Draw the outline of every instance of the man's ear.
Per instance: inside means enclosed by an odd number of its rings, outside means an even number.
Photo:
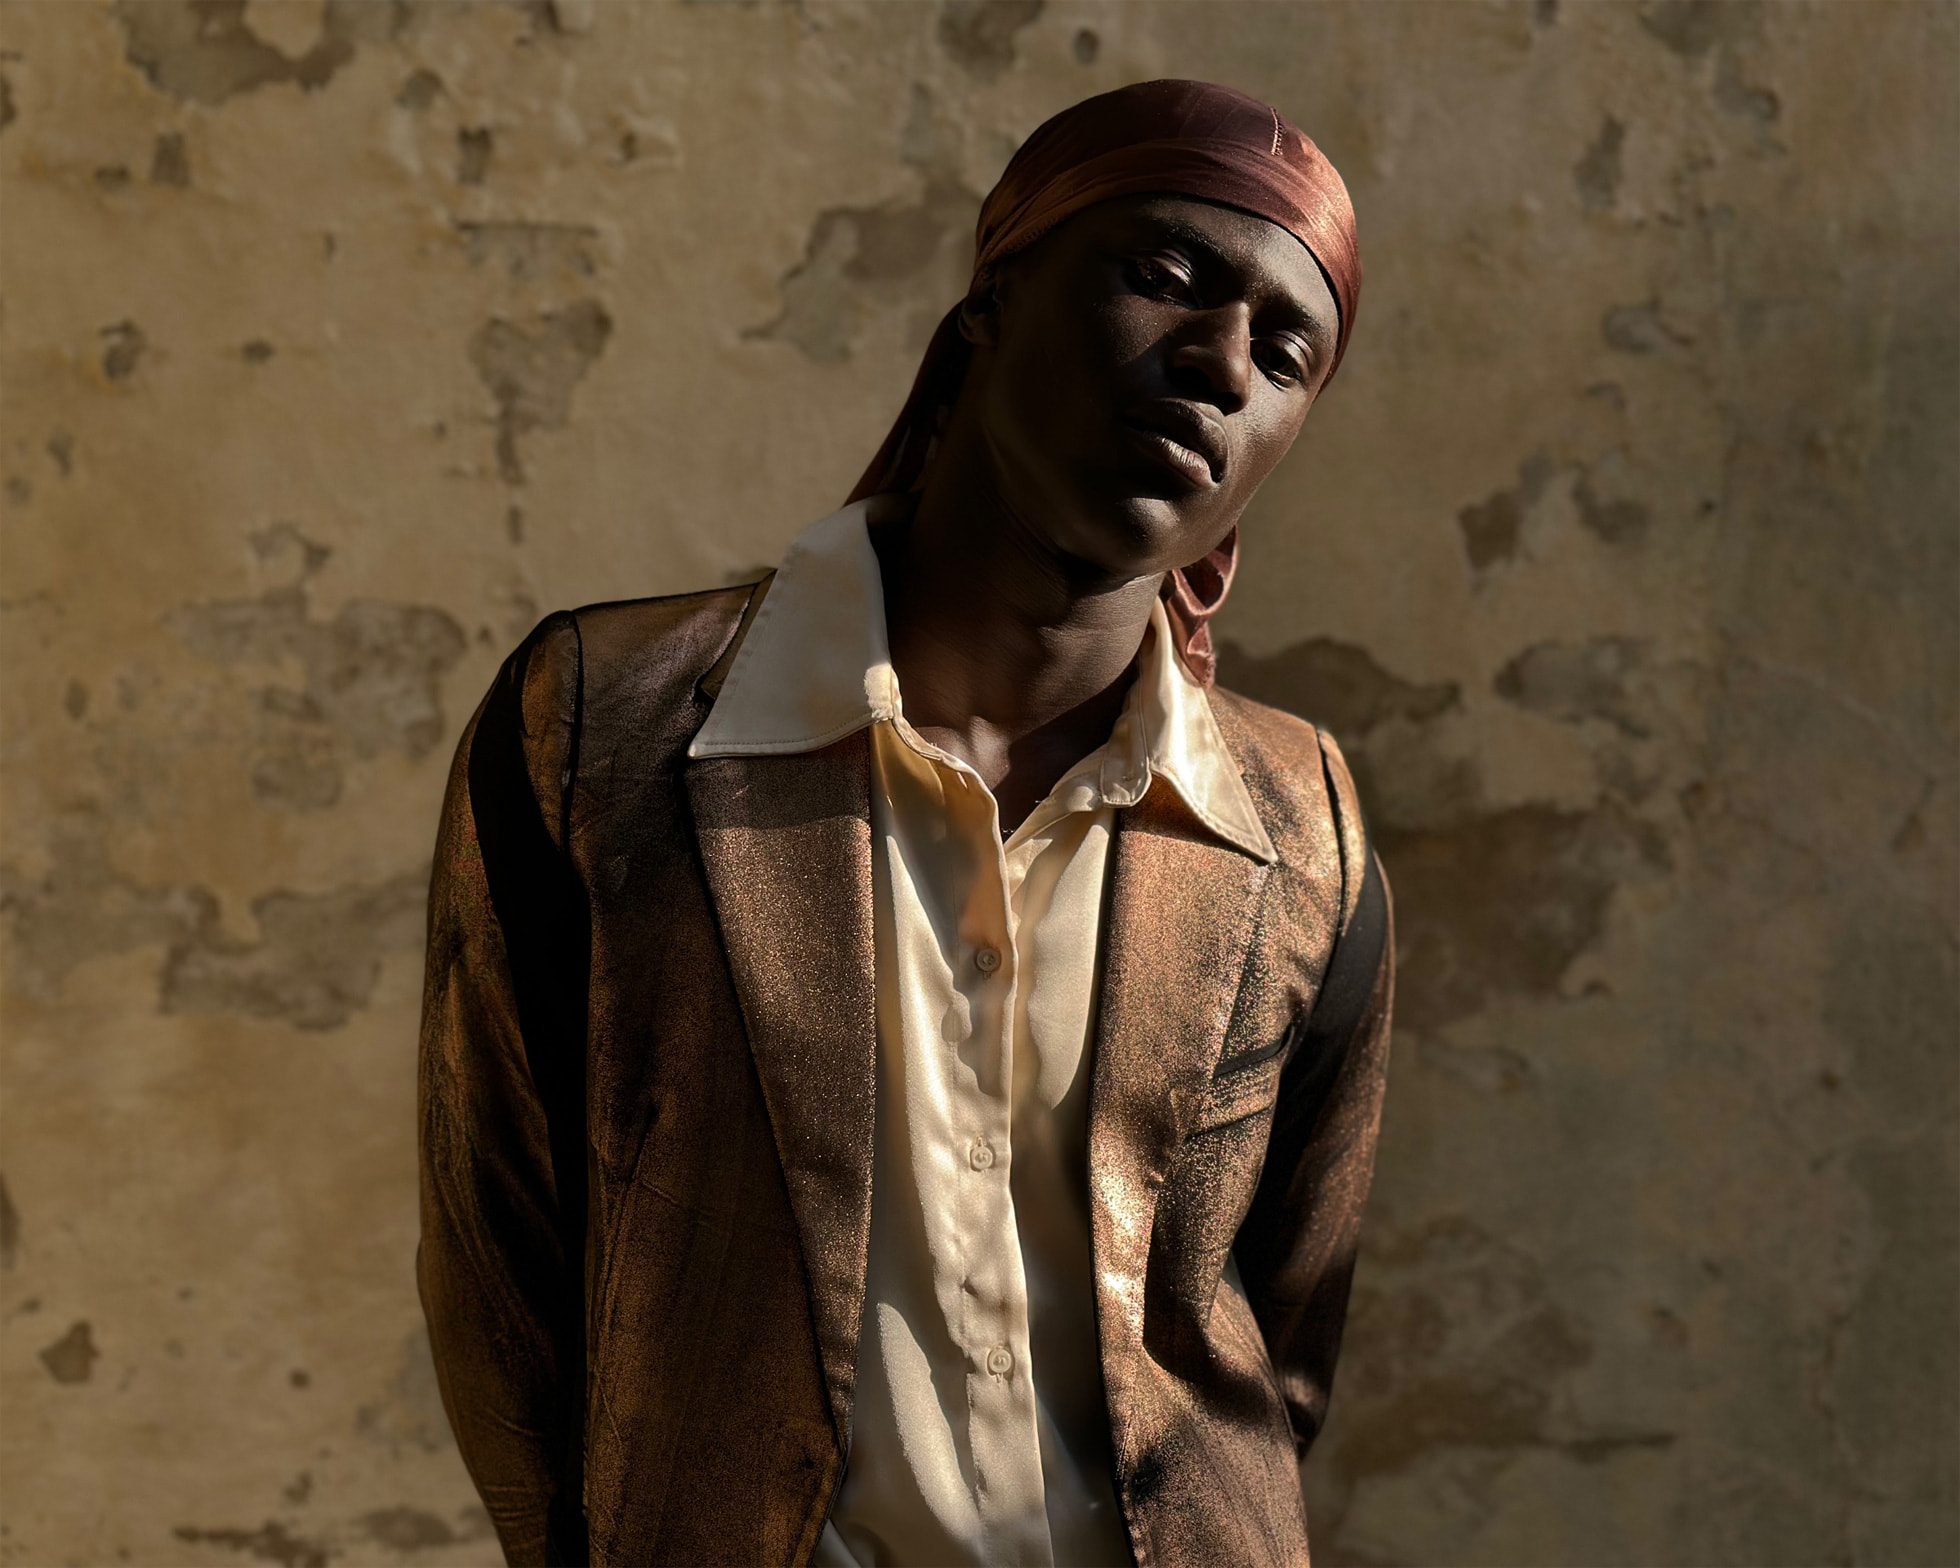
[[[974,346],[993,347],[999,343],[1001,294],[1000,281],[997,276],[981,284],[968,294],[959,307],[959,326],[962,336]]]

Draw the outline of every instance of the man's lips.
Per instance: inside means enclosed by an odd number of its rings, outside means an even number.
[[[1207,488],[1222,481],[1229,460],[1225,433],[1216,423],[1186,403],[1164,400],[1130,410],[1122,419],[1125,425],[1144,439],[1138,443],[1172,468],[1186,474],[1195,485]]]

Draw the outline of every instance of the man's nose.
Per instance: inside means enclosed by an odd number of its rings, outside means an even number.
[[[1252,371],[1249,311],[1243,302],[1207,312],[1187,323],[1169,357],[1173,382],[1181,394],[1214,404],[1227,416],[1242,409],[1249,399]]]

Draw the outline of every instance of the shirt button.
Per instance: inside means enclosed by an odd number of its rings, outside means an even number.
[[[989,946],[981,946],[975,951],[975,965],[983,975],[992,975],[999,967],[1002,958],[997,950]]]
[[[987,1371],[996,1376],[1006,1376],[1013,1368],[1013,1357],[1011,1351],[1004,1345],[995,1347],[987,1353],[986,1364]]]
[[[969,1151],[970,1164],[975,1171],[982,1172],[989,1170],[995,1164],[995,1152],[990,1143],[983,1139],[975,1141]]]

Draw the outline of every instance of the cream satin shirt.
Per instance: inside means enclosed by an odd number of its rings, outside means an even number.
[[[778,754],[813,750],[870,727],[878,1069],[871,1229],[852,1433],[845,1474],[814,1559],[818,1565],[1129,1564],[1132,1555],[1114,1492],[1091,1276],[1087,1127],[1097,954],[1116,809],[1136,803],[1159,778],[1219,837],[1269,862],[1276,857],[1200,689],[1172,653],[1163,605],[1154,607],[1135,679],[1107,743],[1079,762],[1003,842],[996,801],[973,769],[925,741],[906,723],[888,650],[880,569],[860,503],[814,525],[795,542],[772,583],[690,756]]]

